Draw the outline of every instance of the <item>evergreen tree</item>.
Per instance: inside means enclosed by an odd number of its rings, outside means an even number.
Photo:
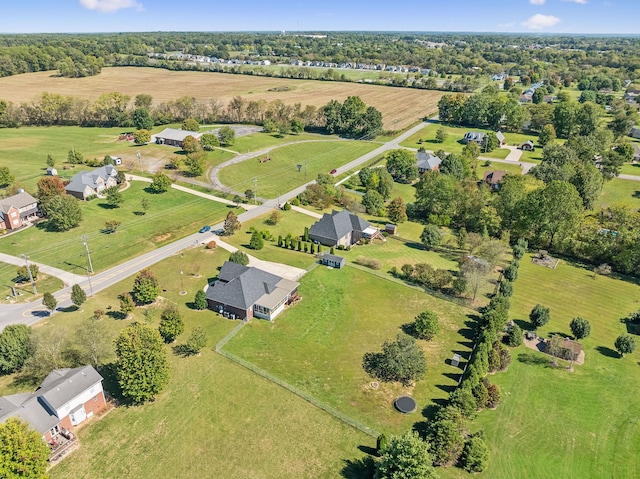
[[[199,310],[203,310],[207,309],[208,305],[206,298],[206,293],[201,289],[199,289],[196,293],[194,301],[194,305],[195,309]]]
[[[156,276],[148,269],[144,269],[136,276],[131,293],[136,302],[146,304],[153,302],[160,295],[160,289]]]
[[[77,284],[72,285],[71,297],[72,303],[78,308],[86,301],[87,297],[85,291]]]

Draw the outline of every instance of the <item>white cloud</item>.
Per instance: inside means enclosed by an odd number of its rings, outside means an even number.
[[[583,5],[588,3],[588,0],[563,0],[561,1],[567,2],[581,4]]]
[[[95,10],[103,12],[115,12],[122,9],[130,8],[134,8],[138,10],[142,10],[142,5],[135,0],[80,0],[81,5],[90,10]]]
[[[529,0],[531,4],[536,5],[541,5],[545,4],[546,0]]]
[[[551,15],[536,14],[531,17],[526,21],[521,24],[531,30],[541,30],[545,28],[551,27],[557,24],[561,21],[558,17]]]

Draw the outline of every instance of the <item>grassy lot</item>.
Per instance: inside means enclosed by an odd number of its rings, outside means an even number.
[[[615,179],[605,182],[602,194],[599,199],[599,205],[608,205],[624,203],[632,206],[635,208],[640,208],[640,182],[630,180],[618,179]]]
[[[0,304],[6,304],[20,302],[28,302],[36,300],[42,297],[45,292],[54,292],[60,289],[64,286],[63,282],[57,278],[40,273],[36,281],[37,295],[34,295],[30,281],[16,283],[17,278],[17,266],[5,263],[0,263]],[[12,295],[11,287],[15,288],[18,295],[16,299]],[[5,297],[1,297],[4,292]]]
[[[640,163],[626,163],[622,166],[621,171],[622,174],[627,174],[636,176],[640,176]]]
[[[488,130],[458,126],[448,126],[437,124],[431,124],[399,144],[402,146],[413,148],[418,148],[423,147],[428,150],[436,151],[441,149],[448,153],[461,154],[465,145],[459,142],[467,131],[480,131],[488,132]],[[500,148],[488,153],[481,153],[481,156],[500,159],[506,158],[510,151],[506,149]],[[437,130],[442,126],[445,129],[448,135],[446,139],[443,143],[438,143],[435,139]],[[423,143],[418,143],[420,139]]]
[[[496,411],[488,411],[480,414],[477,425],[485,430],[492,455],[485,476],[493,478],[533,477],[628,478],[640,476],[640,466],[635,459],[635,452],[640,446],[640,424],[635,413],[640,406],[640,388],[637,352],[621,359],[613,349],[613,342],[618,335],[626,332],[626,327],[619,320],[639,308],[640,287],[636,284],[607,277],[593,278],[591,271],[562,262],[555,270],[533,265],[527,255],[522,261],[511,304],[511,317],[526,325],[529,311],[537,302],[551,309],[551,321],[539,331],[541,335],[557,332],[570,335],[568,321],[579,315],[590,321],[592,326],[591,336],[582,341],[586,353],[585,364],[576,366],[572,374],[562,368],[554,369],[548,367],[547,357],[522,346],[512,351],[514,362],[507,373],[497,375],[491,379],[501,386],[503,402]]]
[[[522,170],[517,163],[504,163],[492,162],[489,166],[485,166],[485,160],[480,160],[477,164],[477,178],[482,179],[487,171],[503,170],[508,172],[509,174],[518,175],[518,176],[522,175]]]
[[[26,253],[32,260],[84,275],[86,263],[81,235],[87,235],[94,270],[99,271],[105,269],[196,231],[204,224],[213,224],[225,218],[228,209],[226,205],[174,190],[158,195],[144,192],[145,184],[133,182],[130,188],[123,191],[124,203],[117,209],[106,208],[104,200],[98,199],[82,204],[83,219],[79,227],[66,232],[46,231],[46,221],[0,240],[0,251],[15,256]],[[122,223],[115,234],[102,234],[105,222],[110,220],[117,220]],[[147,197],[151,207],[145,215],[141,215],[140,197]]]
[[[234,246],[259,259],[278,262],[305,269],[314,263],[315,259],[311,254],[289,250],[277,246],[277,239],[279,235],[285,236],[289,233],[298,236],[303,234],[305,226],[310,227],[316,220],[310,216],[291,210],[289,211],[281,211],[282,219],[278,224],[274,226],[266,224],[265,221],[270,215],[268,214],[242,224],[242,228],[234,236],[222,238],[224,241]],[[265,241],[263,250],[253,250],[248,248],[251,235],[250,228],[253,227],[261,231],[268,230],[275,238],[275,242]]]
[[[52,478],[77,477],[87,478],[146,477],[172,478],[177,477],[274,478],[335,478],[350,461],[357,461],[362,455],[357,446],[373,447],[375,440],[356,431],[281,388],[215,354],[210,348],[237,324],[209,311],[197,312],[185,306],[208,278],[217,275],[216,269],[226,258],[226,253],[198,248],[170,258],[152,267],[163,289],[161,303],[150,306],[159,310],[163,303],[175,302],[184,316],[185,332],[177,341],[182,344],[194,326],[203,326],[207,332],[210,342],[199,357],[182,358],[172,354],[170,345],[166,346],[170,361],[171,379],[168,388],[152,403],[142,406],[117,408],[102,418],[90,421],[79,432],[81,448],[50,471]],[[117,294],[132,287],[133,277],[89,299],[79,312],[57,313],[36,326],[48,330],[76,331],[95,308],[117,307]],[[112,336],[133,321],[145,322],[142,308],[136,308],[130,320],[123,321],[106,316],[102,319]],[[12,382],[13,377],[0,377],[0,395],[33,390],[29,385]],[[177,270],[184,270],[184,287],[190,294],[181,297],[178,292],[183,288]],[[106,388],[112,386],[112,377],[104,370]],[[158,326],[157,314],[151,325]],[[251,447],[251,455],[247,456],[246,446]]]
[[[220,179],[226,185],[238,191],[244,191],[249,188],[253,188],[253,178],[258,178],[258,197],[275,198],[279,192],[283,193],[305,183],[305,168],[306,170],[306,182],[315,179],[318,173],[328,173],[333,169],[347,163],[376,148],[378,144],[369,142],[349,141],[321,141],[284,146],[270,152],[271,161],[260,163],[256,158],[223,168],[220,172]],[[303,164],[302,171],[298,172],[296,164]]]
[[[234,96],[241,96],[247,100],[281,100],[287,105],[301,104],[303,108],[307,105],[323,106],[333,99],[343,101],[349,96],[360,96],[364,102],[377,108],[383,115],[383,128],[387,130],[401,130],[427,115],[437,112],[437,104],[444,92],[353,83],[287,79],[207,72],[186,71],[182,72],[153,68],[123,67],[103,68],[101,74],[92,77],[69,79],[52,76],[52,71],[12,76],[0,79],[0,89],[3,93],[3,99],[17,103],[29,102],[43,92],[55,93],[91,100],[97,99],[100,94],[117,91],[135,98],[139,94],[151,94],[155,104],[178,98],[186,95],[201,100],[215,99],[227,104]]]
[[[412,424],[422,419],[420,415],[403,416],[393,409],[393,400],[401,393],[411,393],[421,408],[430,405],[434,399],[445,398],[450,388],[456,384],[460,370],[444,363],[456,351],[466,354],[469,346],[465,338],[470,332],[467,328],[469,310],[357,269],[348,266],[340,271],[320,267],[307,274],[302,280],[299,292],[303,299],[280,316],[272,323],[252,320],[225,348],[236,354],[303,389],[348,415],[384,432],[401,433],[411,428]],[[416,314],[426,309],[435,310],[440,316],[441,332],[433,342],[421,342],[427,357],[428,371],[426,380],[420,381],[414,387],[404,388],[399,385],[381,384],[377,390],[370,387],[371,378],[361,368],[362,355],[368,351],[378,351],[385,340],[394,339],[401,325],[412,321]]]
[[[335,140],[339,139],[337,136],[306,133],[302,133],[297,135],[290,135],[280,136],[279,134],[258,132],[253,134],[241,137],[236,139],[233,145],[229,146],[228,149],[242,153],[280,146],[289,143],[301,141],[316,140]]]

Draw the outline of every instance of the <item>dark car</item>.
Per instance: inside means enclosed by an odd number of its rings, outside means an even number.
[[[330,173],[331,175],[332,173],[332,175],[337,173],[337,169],[332,169]]]
[[[209,225],[205,225],[198,231],[201,233],[205,233],[209,231],[210,231],[211,227]]]

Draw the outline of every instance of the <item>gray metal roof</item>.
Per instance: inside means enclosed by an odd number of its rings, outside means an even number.
[[[102,178],[105,183],[111,177],[117,177],[117,169],[112,165],[107,165],[88,172],[80,172],[72,177],[69,184],[65,188],[66,191],[78,192],[79,193],[84,192],[86,186],[90,186],[93,190],[97,188],[97,179]]]
[[[417,160],[416,166],[417,166],[419,170],[432,170],[437,167],[443,162],[440,158],[427,152],[418,152],[416,156]]]
[[[299,285],[299,283],[285,279],[254,267],[248,267],[227,261],[223,265],[218,277],[218,281],[214,283],[212,287],[208,288],[206,294],[207,299],[223,304],[246,310],[257,304],[267,307],[274,306]]]
[[[346,258],[339,256],[328,253],[325,253],[322,257],[323,260],[331,261],[334,262],[339,263],[346,260],[344,259]]]
[[[336,242],[351,232],[356,231],[362,232],[366,229],[371,226],[367,221],[352,213],[347,210],[338,211],[334,211],[330,214],[325,213],[322,218],[312,225],[309,231],[310,235],[318,237],[330,239]]]
[[[463,139],[468,142],[473,141],[477,142],[481,141],[484,137],[486,133],[480,132],[466,132]]]
[[[3,213],[7,213],[12,206],[18,209],[26,207],[31,205],[35,203],[37,204],[37,200],[32,196],[28,193],[22,192],[15,195],[0,200],[0,209]]]
[[[501,142],[501,143],[505,141],[506,139],[504,135],[501,131],[496,132],[496,134],[497,139]]]
[[[201,133],[192,131],[177,129],[169,128],[165,128],[163,131],[155,135],[156,138],[168,139],[169,140],[182,142],[187,136],[191,136],[198,139],[203,135]]]

